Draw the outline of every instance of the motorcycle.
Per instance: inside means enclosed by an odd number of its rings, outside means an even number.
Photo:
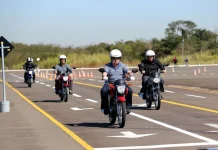
[[[26,81],[28,82],[25,82],[29,85],[27,86],[31,88],[32,87],[33,79],[33,70],[32,69],[28,69],[27,71],[26,69],[27,75],[26,74],[27,79]]]
[[[58,78],[59,85],[58,90],[59,88],[59,93],[60,101],[62,101],[67,102],[68,100],[69,91],[69,87],[70,79],[71,81],[73,86],[73,79],[72,81],[71,78],[68,74],[69,73],[61,73],[59,79]],[[73,69],[76,69],[76,67],[73,67]],[[55,69],[54,65],[52,68]],[[72,91],[73,89],[73,88],[72,86]]]
[[[109,91],[108,97],[109,111],[109,120],[111,124],[114,124],[116,122],[116,118],[118,118],[118,123],[120,128],[122,128],[125,126],[126,118],[126,96],[128,92],[128,88],[125,86],[127,85],[125,81],[126,80],[130,79],[128,78],[124,78],[126,79],[120,79],[113,82],[115,83],[109,83],[110,90]],[[105,70],[104,68],[100,68],[99,71],[100,72],[102,73],[106,71]],[[132,72],[134,73],[138,72],[138,69],[133,69]],[[128,84],[128,86],[131,86],[131,84]],[[134,80],[134,79],[135,78],[131,79]]]
[[[161,102],[162,96],[160,92],[160,82],[161,78],[160,77],[160,73],[163,73],[159,68],[158,71],[154,72],[149,72],[149,77],[147,81],[147,82],[146,86],[147,85],[146,89],[147,89],[144,97],[146,98],[146,102],[147,108],[151,108],[152,102],[156,103],[155,104],[156,111],[157,110],[159,110],[161,106]],[[144,67],[140,64],[137,66],[140,68],[142,68]],[[143,69],[142,69],[142,73],[148,72]]]

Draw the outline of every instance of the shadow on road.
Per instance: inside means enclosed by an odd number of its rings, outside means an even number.
[[[89,123],[88,122],[86,123],[72,124],[63,124],[67,126],[79,127],[77,126],[82,127],[90,127],[105,128],[113,128],[117,126],[113,125],[109,124],[111,123],[93,123],[95,122]]]
[[[57,100],[36,100],[32,102],[50,102],[57,103],[61,103],[63,101]]]

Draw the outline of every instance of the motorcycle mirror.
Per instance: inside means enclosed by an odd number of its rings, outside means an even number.
[[[104,68],[100,68],[99,71],[100,72],[102,73],[106,71],[105,70]]]
[[[137,70],[139,69],[136,68],[132,69],[132,71],[133,73],[137,73],[139,71]]]
[[[55,66],[50,67],[53,69],[55,69]]]
[[[139,69],[140,68],[144,66],[142,64],[138,64]]]
[[[71,68],[76,69],[78,67],[73,67]]]

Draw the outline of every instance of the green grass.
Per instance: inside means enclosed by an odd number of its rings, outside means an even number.
[[[109,62],[110,62],[109,54],[105,53],[91,54],[79,54],[73,53],[68,55],[67,56],[67,62],[70,66],[83,67],[101,67],[105,64]],[[192,55],[188,55],[186,56],[189,60],[189,64],[207,64],[218,63],[218,54],[212,55],[211,51],[206,51],[202,53],[196,53]],[[57,56],[48,57],[45,59],[39,62],[39,67],[42,68],[50,68],[58,63],[59,63],[59,55],[61,55],[57,53]],[[142,60],[136,59],[132,59],[131,61],[127,61],[124,56],[121,61],[129,66],[137,66],[141,61]],[[164,58],[160,58],[159,60],[163,63],[168,63],[173,64],[172,60],[175,55],[171,55]],[[24,62],[21,63],[13,65],[13,69],[21,69],[21,67]],[[181,56],[176,55],[178,60],[178,64],[184,64]]]
[[[182,59],[182,56],[175,55],[164,57],[166,58],[160,58],[160,61],[163,63],[168,63],[173,64],[173,62],[172,61],[174,56],[176,56],[178,60],[178,64],[183,66],[185,57],[187,57],[189,61],[190,66],[191,65],[200,64],[211,64],[215,63],[214,64],[218,63],[218,55],[216,54],[212,55],[212,51],[208,51],[210,50],[200,53],[195,53],[191,55],[188,55],[184,56],[184,59]]]

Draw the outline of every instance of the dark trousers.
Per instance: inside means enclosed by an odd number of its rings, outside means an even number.
[[[101,109],[105,109],[106,108],[107,110],[108,106],[108,96],[110,88],[108,84],[104,84],[104,85],[101,90]],[[126,104],[132,106],[132,93],[133,93],[132,89],[128,86],[127,85],[128,91],[128,92],[126,96]]]

